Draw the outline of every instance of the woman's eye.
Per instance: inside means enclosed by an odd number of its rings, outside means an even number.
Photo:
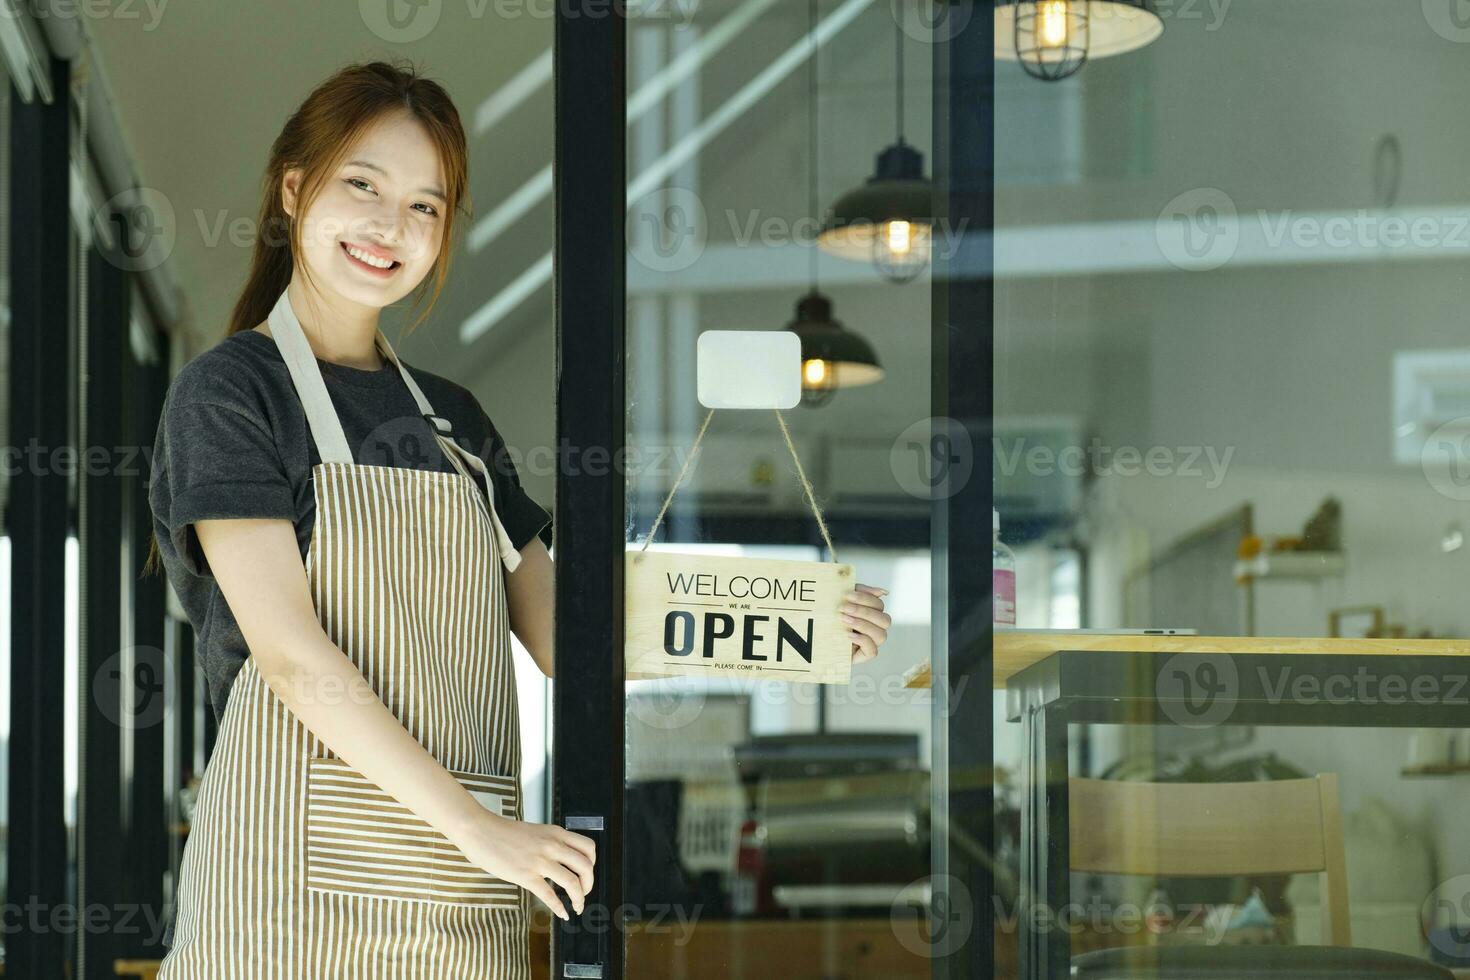
[[[345,178],[349,184],[360,189],[371,191],[371,186],[363,179],[354,177]]]
[[[422,207],[426,209],[424,213],[425,213],[431,216],[438,216],[438,211],[432,205],[422,204]]]

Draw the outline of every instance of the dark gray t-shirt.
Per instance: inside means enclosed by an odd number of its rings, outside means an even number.
[[[320,462],[298,395],[274,339],[256,330],[243,330],[230,336],[188,362],[171,382],[164,404],[153,453],[149,494],[156,538],[167,576],[196,631],[196,654],[204,671],[215,716],[222,717],[233,680],[248,655],[248,647],[199,546],[192,522],[218,518],[285,518],[293,521],[304,562],[316,517],[311,469]],[[448,471],[453,470],[397,369],[388,363],[375,372],[317,360],[356,463]],[[451,422],[453,439],[485,461],[492,479],[497,514],[518,551],[538,535],[550,547],[550,515],[523,490],[504,441],[472,393],[458,384],[405,363],[437,414]]]

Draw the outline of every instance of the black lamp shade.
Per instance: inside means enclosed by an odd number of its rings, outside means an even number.
[[[848,388],[877,382],[883,378],[884,373],[870,344],[860,336],[850,331],[833,318],[831,301],[821,293],[811,292],[798,301],[795,318],[785,326],[799,336],[802,350],[803,388],[827,389]],[[820,380],[808,379],[808,368],[811,361],[822,361],[826,369],[826,376]]]
[[[875,240],[889,222],[907,221],[914,247],[926,262],[933,221],[933,184],[923,175],[923,155],[911,146],[900,141],[887,147],[877,155],[874,175],[864,184],[842,195],[833,206],[818,237],[818,244],[829,253],[857,261],[867,261],[873,258]]]

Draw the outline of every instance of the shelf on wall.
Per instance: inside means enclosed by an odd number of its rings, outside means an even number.
[[[1313,580],[1341,576],[1346,569],[1346,558],[1342,552],[1314,551],[1280,551],[1261,554],[1237,561],[1235,567],[1235,576],[1238,581],[1245,579],[1258,580]]]
[[[1400,775],[1404,777],[1429,777],[1453,775],[1470,775],[1470,763],[1452,763],[1448,764],[1431,764],[1403,767],[1400,771]]]

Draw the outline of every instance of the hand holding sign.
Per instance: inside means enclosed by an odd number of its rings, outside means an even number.
[[[862,663],[876,658],[879,648],[886,639],[887,631],[892,622],[891,616],[885,612],[882,596],[886,595],[889,590],[858,583],[855,589],[848,593],[842,607],[842,618],[848,625],[852,640],[852,663]]]

